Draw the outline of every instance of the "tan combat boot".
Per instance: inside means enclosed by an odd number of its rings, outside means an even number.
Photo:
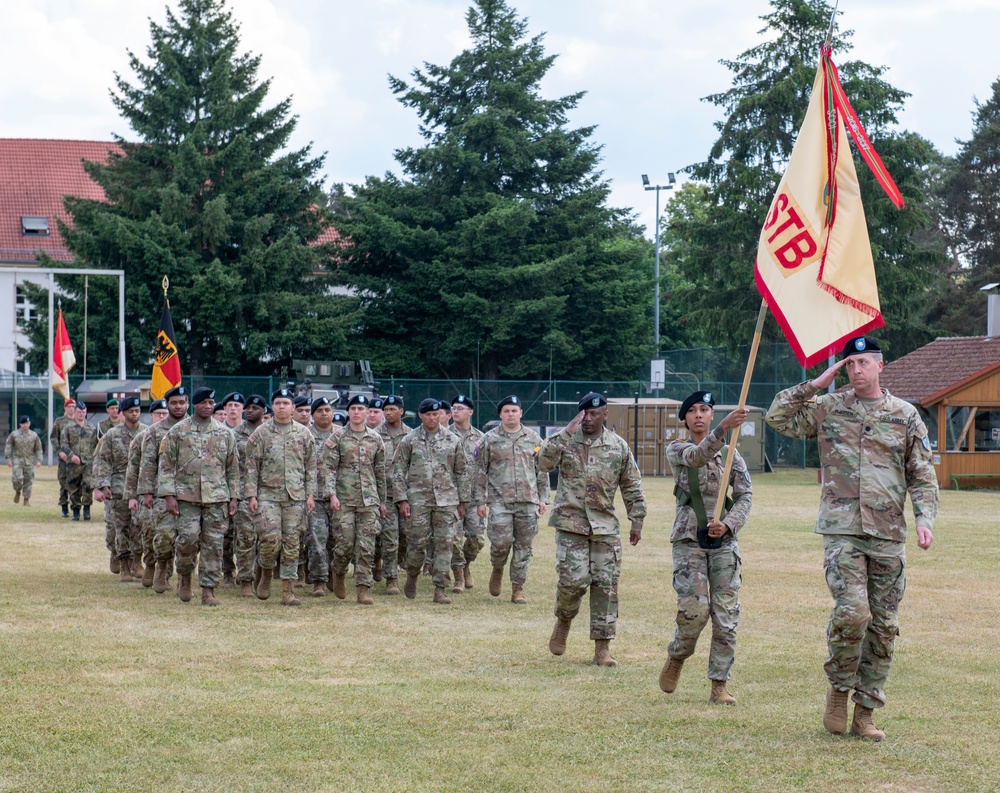
[[[735,706],[737,704],[735,699],[728,691],[726,681],[720,680],[711,680],[711,686],[710,703]]]
[[[21,490],[15,490],[14,493],[14,502],[15,504],[19,503],[21,494]]]
[[[465,588],[464,577],[464,567],[453,567],[452,570],[454,578],[454,583],[452,587],[452,593],[463,593]]]
[[[676,690],[684,662],[684,659],[673,658],[669,656],[661,671],[659,677],[659,686],[661,690],[667,693],[672,693]]]
[[[523,585],[519,584],[512,584],[512,591],[511,602],[520,605],[524,605],[528,603],[523,591]]]
[[[491,574],[488,588],[491,595],[497,598],[500,594],[504,569],[503,567],[494,567]]]
[[[609,646],[610,640],[604,639],[595,640],[595,654],[592,664],[604,667],[615,667],[618,665],[616,660],[611,656]]]
[[[373,570],[373,579],[375,582],[379,582],[383,580],[383,561],[381,555],[375,559]]]
[[[167,572],[167,562],[163,560],[155,560],[155,573],[153,583],[153,590],[158,594],[162,594],[167,591],[168,587]]]
[[[240,583],[240,597],[247,598],[251,598],[255,596],[254,587],[252,581],[245,580]]]
[[[399,595],[400,591],[397,578],[386,578],[386,595]]]
[[[116,555],[115,551],[110,551],[110,556],[109,567],[111,574],[118,575],[120,572],[120,561]]]
[[[294,582],[294,588],[302,588],[306,583],[306,565],[301,562],[298,566],[298,574],[297,578]]]
[[[363,605],[372,605],[375,603],[369,593],[369,586],[359,585],[357,587],[357,603]]]
[[[572,621],[561,618],[557,618],[549,643],[549,650],[553,655],[560,656],[565,653],[568,634],[571,627]]]
[[[885,733],[877,728],[874,724],[872,718],[872,709],[863,706],[859,704],[855,703],[852,723],[850,729],[850,733],[859,737],[876,742],[882,741],[885,737]]]
[[[144,574],[144,568],[141,559],[137,556],[133,555],[130,560],[133,578],[137,580],[141,580]]]
[[[281,605],[286,606],[297,606],[301,604],[301,601],[294,596],[294,588],[295,582],[290,579],[282,579],[282,590]]]
[[[346,573],[335,573],[333,592],[338,599],[346,599]]]
[[[441,587],[436,587],[433,599],[433,603],[447,605],[452,604],[452,600],[447,594],[445,589]]]
[[[267,600],[271,594],[271,587],[273,576],[273,569],[259,569],[260,576],[260,580],[256,590],[257,597],[262,600]]]
[[[326,586],[324,581],[318,581],[313,583],[313,586],[311,594],[312,597],[325,597],[326,591]]]
[[[187,574],[181,574],[179,577],[179,582],[177,588],[177,594],[180,600],[186,603],[190,601],[193,595],[191,585],[191,573]]]
[[[416,597],[417,589],[418,575],[415,575],[407,571],[406,581],[404,587],[404,593],[408,599],[413,599]]]
[[[472,589],[474,586],[474,580],[470,564],[469,566],[468,562],[464,568],[464,583],[465,589]]]
[[[221,585],[223,589],[234,589],[236,586],[235,578],[234,577],[233,572],[226,572],[224,575],[223,580]]]
[[[30,497],[26,496],[25,497],[23,503],[24,508],[25,507],[29,507],[30,505]]]
[[[201,592],[201,604],[204,606],[216,606],[220,605],[220,602],[214,594],[214,587],[202,587]]]
[[[124,560],[119,560],[119,583],[132,583],[134,580],[132,573],[132,569],[130,564],[130,560],[126,559]]]
[[[826,704],[823,721],[823,725],[830,733],[843,734],[847,729],[848,697],[850,692],[837,690],[831,685],[826,696]]]
[[[155,565],[145,565],[141,581],[143,588],[150,588],[154,582]]]

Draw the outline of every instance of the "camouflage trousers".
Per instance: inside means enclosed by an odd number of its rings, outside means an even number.
[[[298,577],[298,566],[300,543],[300,537],[303,533],[307,522],[306,502],[281,502],[259,501],[254,523],[256,534],[256,564],[264,570],[272,570],[276,567],[280,553],[279,577],[284,580],[292,580]]]
[[[178,531],[178,517],[166,511],[165,498],[154,498],[152,510],[153,539],[152,543],[154,556],[157,562],[162,561],[168,563],[168,570],[174,565],[175,547]]]
[[[452,567],[464,567],[473,563],[485,544],[485,520],[479,517],[475,507],[468,506],[464,520],[459,522],[454,542],[454,549],[452,559]]]
[[[829,655],[824,667],[831,686],[842,691],[854,690],[853,701],[867,708],[882,707],[885,703],[884,685],[889,673],[898,626],[898,609],[905,590],[905,543],[851,535],[824,535],[824,566],[827,583],[835,603],[830,619],[827,632]]]
[[[255,518],[249,510],[248,500],[240,499],[237,508],[237,512],[233,519],[235,535],[235,561],[237,572],[237,580],[241,583],[253,581],[255,576],[255,564],[257,537],[255,526]]]
[[[154,526],[153,515],[153,510],[145,507],[140,499],[138,508],[133,514],[132,520],[141,541],[142,564],[147,567],[154,566],[156,559],[153,547]]]
[[[22,493],[25,501],[30,500],[35,474],[33,460],[25,461],[15,459],[13,462],[11,477],[13,487],[15,494]]]
[[[454,536],[457,526],[457,512],[455,506],[412,505],[407,535],[407,545],[406,568],[408,575],[418,576],[420,573],[429,548],[432,565],[432,574],[435,588],[451,587],[450,567],[453,551]]]
[[[197,562],[199,587],[218,587],[221,577],[223,564],[222,556],[224,537],[228,522],[228,502],[198,503],[178,501],[176,549],[176,570],[181,576],[193,573]]]
[[[68,493],[69,503],[72,508],[78,508],[82,506],[90,506],[92,502],[92,486],[91,482],[92,464],[89,462],[78,464],[67,463],[66,488]]]
[[[60,486],[59,501],[59,506],[66,506],[69,502],[67,483],[67,463],[60,459],[58,463],[57,472],[57,478]]]
[[[533,503],[518,503],[504,504],[498,502],[490,505],[487,531],[490,543],[490,555],[493,568],[502,568],[510,556],[510,567],[509,576],[512,584],[523,585],[526,581],[528,568],[532,552],[533,541],[538,532],[538,505]]]
[[[330,508],[328,499],[319,498],[316,502],[314,510],[308,517],[308,524],[307,541],[305,549],[307,561],[307,580],[312,583],[323,582],[327,580],[329,576],[331,555],[333,551],[331,531],[331,526],[336,524],[337,514]]]
[[[695,541],[686,540],[673,543],[673,585],[677,598],[676,628],[673,639],[668,646],[668,656],[684,660],[693,654],[700,634],[711,617],[712,636],[708,668],[708,679],[725,681],[730,678],[736,646],[736,633],[740,614],[739,593],[741,582],[741,560],[737,543],[733,540],[716,549],[702,549]]]
[[[128,508],[128,503],[126,499],[119,497],[105,500],[106,543],[119,559],[126,559],[134,557],[138,560],[142,555],[142,538],[137,525],[133,522],[133,514]]]
[[[590,590],[590,639],[615,639],[618,610],[618,582],[620,573],[622,552],[620,538],[615,535],[584,535],[556,530],[556,569],[558,577],[555,614],[559,619],[572,620],[578,615],[583,596]]]
[[[380,520],[380,530],[376,540],[375,559],[382,559],[384,578],[389,579],[397,579],[399,575],[398,569],[401,562],[405,562],[405,540],[403,532],[407,519],[399,515],[397,504],[387,503],[387,513],[385,518]]]
[[[224,575],[231,575],[236,572],[235,553],[236,517],[227,517],[227,521],[226,528],[223,539],[223,547],[222,554]]]
[[[376,539],[379,529],[379,520],[378,507],[359,507],[342,505],[337,512],[339,521],[339,531],[336,533],[331,564],[335,573],[345,575],[352,560],[355,566],[355,581],[357,586],[372,586],[374,582],[372,572]]]

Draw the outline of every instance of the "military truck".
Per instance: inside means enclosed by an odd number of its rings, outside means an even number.
[[[294,359],[288,374],[289,387],[293,387],[298,395],[304,395],[314,398],[326,396],[337,407],[346,408],[348,402],[354,396],[360,394],[370,397],[378,396],[379,382],[375,380],[368,360],[351,361],[339,360],[304,360]]]

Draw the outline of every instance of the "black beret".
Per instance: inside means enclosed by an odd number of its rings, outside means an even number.
[[[224,396],[220,403],[222,407],[226,406],[229,402],[236,402],[244,406],[246,403],[245,397],[240,392],[231,392]]]
[[[303,382],[304,385],[312,385],[312,382],[310,378],[305,378]]]
[[[79,410],[87,410],[86,405],[83,401],[77,400],[76,403],[76,408]]]
[[[427,398],[422,400],[418,407],[418,412],[419,414],[441,410],[441,401],[430,398]]]
[[[134,408],[141,408],[141,402],[139,397],[131,396],[133,397],[124,397],[119,404],[121,412],[127,410]]]
[[[577,409],[581,411],[607,406],[607,399],[602,395],[595,392],[590,392],[580,399],[577,405]]]
[[[192,404],[196,405],[202,402],[210,399],[214,400],[215,392],[213,389],[206,387],[200,387],[194,391],[191,400]]]
[[[461,394],[451,399],[451,405],[461,404],[467,407],[471,410],[474,410],[474,404],[473,400],[466,396]]]
[[[372,400],[369,406],[371,408],[377,409],[379,410],[383,409],[384,402],[381,398],[377,398]]]
[[[264,409],[265,413],[265,415],[272,415],[274,414],[273,410],[269,405],[265,405]]]
[[[330,406],[331,404],[330,400],[327,397],[323,396],[316,399],[314,399],[311,405],[311,413],[315,413],[317,409],[323,406]]]
[[[875,340],[869,337],[856,337],[847,342],[842,352],[842,358],[865,353],[876,353],[881,352],[881,347]]]
[[[715,401],[713,394],[708,391],[694,391],[682,403],[678,412],[678,419],[682,421],[688,409],[696,403],[700,402],[708,404],[714,407]]]
[[[280,398],[285,399],[294,400],[294,397],[290,389],[286,388],[280,388],[273,393],[271,397],[272,404],[276,399]]]
[[[402,397],[395,395],[391,395],[384,398],[383,401],[383,408],[392,405],[402,409],[404,408],[404,400]]]
[[[151,413],[157,410],[166,410],[167,408],[166,399],[161,399],[159,400],[154,400],[149,404],[148,412]]]
[[[439,409],[444,411],[450,414],[451,412],[451,405],[446,401],[441,400]]]
[[[310,405],[310,401],[309,397],[302,395],[293,398],[293,401],[295,408],[307,407]]]
[[[164,400],[167,401],[173,397],[188,397],[188,389],[182,385],[178,385],[168,390],[164,396]]]
[[[19,419],[19,424],[23,424],[29,422],[30,420],[28,416],[24,415],[21,415]]]
[[[333,422],[343,425],[347,425],[347,416],[343,413],[338,411],[334,413],[333,418]]]
[[[367,407],[369,406],[369,401],[367,397],[363,394],[357,394],[350,399],[347,406],[348,408],[355,405],[359,405]]]
[[[254,394],[248,397],[245,403],[245,407],[254,406],[260,407],[266,409],[267,407],[266,400],[261,395]]]
[[[511,405],[521,408],[521,399],[515,395],[511,395],[504,398],[498,403],[497,408],[498,416],[504,406]]]

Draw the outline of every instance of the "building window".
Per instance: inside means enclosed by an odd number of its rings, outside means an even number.
[[[16,286],[15,291],[16,319],[17,328],[22,330],[26,327],[28,323],[36,317],[36,311],[35,307],[30,301],[26,293],[21,286]]]
[[[27,236],[49,236],[50,232],[49,227],[49,220],[47,216],[21,216],[22,226],[22,235]]]

